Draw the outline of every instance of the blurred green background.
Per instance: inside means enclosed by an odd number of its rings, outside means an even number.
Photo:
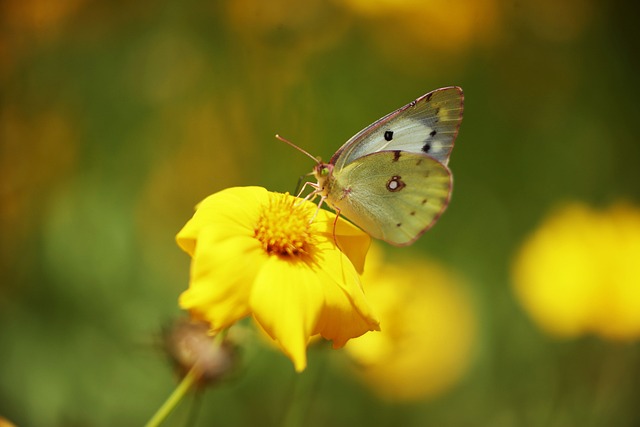
[[[476,343],[466,375],[453,387],[432,398],[410,403],[384,403],[335,360],[341,353],[310,350],[309,369],[297,376],[287,358],[262,346],[247,346],[238,376],[203,394],[193,410],[189,399],[166,424],[182,426],[190,410],[198,411],[195,424],[223,426],[280,425],[300,390],[314,390],[302,410],[306,425],[443,426],[632,426],[640,423],[640,350],[636,342],[609,342],[591,336],[557,340],[538,329],[513,295],[510,273],[513,259],[523,240],[557,204],[574,199],[599,208],[620,200],[637,203],[640,197],[640,145],[638,141],[640,36],[632,3],[579,0],[338,1],[248,0],[170,2],[59,0],[6,0],[1,3],[0,76],[0,415],[22,426],[143,425],[175,386],[175,376],[158,344],[161,328],[180,315],[176,299],[188,283],[189,258],[174,244],[174,237],[203,197],[229,186],[260,185],[274,191],[294,191],[298,177],[312,169],[310,160],[272,137],[277,132],[325,160],[357,130],[434,88],[457,84],[465,90],[465,117],[450,163],[456,182],[451,205],[436,227],[409,248],[387,248],[392,257],[429,255],[465,278],[478,314]]]

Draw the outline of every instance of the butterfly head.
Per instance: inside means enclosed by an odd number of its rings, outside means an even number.
[[[324,189],[326,181],[331,175],[333,171],[333,164],[327,163],[318,163],[314,168],[313,173],[318,182],[318,186],[320,190]]]

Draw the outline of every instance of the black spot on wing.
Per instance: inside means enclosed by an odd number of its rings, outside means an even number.
[[[394,131],[388,130],[384,132],[384,139],[387,141],[391,141],[393,138]]]
[[[398,161],[401,156],[401,151],[399,150],[395,150],[393,151],[394,155],[393,161]]]
[[[431,131],[429,135],[431,136],[429,137],[434,137],[437,133],[437,129],[436,131],[435,129]]]
[[[429,142],[428,142],[422,147],[422,151],[426,153],[429,153],[432,147],[431,143]]]

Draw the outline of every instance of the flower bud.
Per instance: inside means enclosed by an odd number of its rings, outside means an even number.
[[[179,373],[183,376],[192,369],[196,368],[197,383],[202,386],[219,380],[233,370],[237,358],[235,348],[228,340],[219,340],[216,334],[212,334],[207,323],[183,319],[164,331],[164,347]]]

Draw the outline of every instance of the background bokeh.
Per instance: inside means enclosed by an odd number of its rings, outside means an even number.
[[[158,344],[162,328],[180,315],[176,298],[188,283],[189,258],[174,244],[174,237],[201,198],[229,186],[259,185],[275,191],[293,191],[299,176],[311,170],[310,160],[272,137],[277,132],[325,160],[360,128],[434,88],[457,84],[465,90],[465,117],[450,163],[456,183],[451,205],[436,227],[409,248],[384,247],[388,263],[425,256],[462,278],[460,285],[473,305],[473,350],[465,350],[466,373],[447,389],[410,402],[384,401],[361,380],[343,353],[311,347],[308,371],[296,376],[288,358],[253,340],[244,347],[241,369],[230,380],[185,403],[168,422],[181,426],[190,412],[197,411],[196,425],[238,426],[277,425],[297,419],[310,426],[450,426],[473,425],[496,426],[631,426],[640,423],[640,349],[635,335],[613,340],[587,334],[559,338],[537,326],[513,291],[512,267],[521,245],[555,207],[574,200],[600,210],[620,201],[634,206],[640,202],[640,146],[638,142],[640,37],[632,2],[594,0],[431,0],[427,1],[357,0],[272,0],[170,1],[4,0],[0,7],[0,414],[21,426],[70,426],[139,425],[145,422],[173,389],[176,378]],[[445,335],[457,336],[456,321],[447,321]],[[640,292],[640,277],[631,276],[631,289]]]

